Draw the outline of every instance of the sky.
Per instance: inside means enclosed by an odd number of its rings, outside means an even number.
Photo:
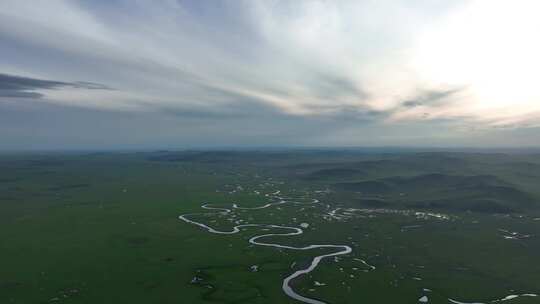
[[[39,0],[33,1],[1,0],[0,5],[0,150],[99,149],[167,149],[233,147],[341,147],[384,146],[489,147],[535,147],[540,145],[540,21],[540,2],[535,0],[407,0],[401,1],[373,0],[337,1],[165,0],[161,1],[125,0]]]

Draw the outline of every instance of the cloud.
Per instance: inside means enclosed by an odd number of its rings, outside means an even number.
[[[265,104],[292,115],[326,115],[325,109],[357,107],[361,110],[382,110],[377,100],[387,98],[385,88],[377,88],[384,79],[395,78],[384,75],[387,68],[393,74],[402,64],[394,61],[391,49],[399,45],[400,36],[413,30],[416,26],[409,21],[398,29],[382,19],[391,18],[395,23],[412,19],[421,24],[428,16],[440,13],[432,7],[423,8],[412,14],[402,14],[401,4],[395,7],[388,4],[359,4],[351,1],[335,4],[329,2],[267,3],[247,1],[236,1],[218,5],[190,1],[150,3],[144,2],[132,3],[121,1],[107,4],[84,1],[80,2],[52,1],[44,5],[29,5],[16,1],[8,1],[0,5],[0,38],[8,41],[4,44],[11,62],[0,62],[8,70],[59,79],[88,79],[109,84],[131,96],[133,101],[149,99],[159,107],[181,102],[182,106],[227,103],[227,95],[239,95],[252,102]],[[126,99],[119,100],[115,94],[109,94],[107,107],[126,104]],[[44,17],[57,11],[66,12],[54,20]],[[75,95],[65,103],[78,103]],[[215,95],[216,91],[225,92],[225,98]],[[373,69],[373,64],[380,64],[381,70]],[[48,61],[37,61],[44,55]]]
[[[407,100],[402,102],[402,106],[407,108],[411,108],[421,106],[427,106],[440,105],[445,102],[448,102],[448,98],[458,93],[463,91],[465,89],[460,87],[460,88],[443,89],[435,90],[431,90],[425,91],[420,93],[412,99]]]
[[[66,82],[31,78],[0,73],[0,97],[42,98],[45,95],[36,91],[44,90],[48,90],[66,88],[89,89],[110,90],[112,89],[104,85],[90,82]]]
[[[107,125],[114,129],[114,117],[118,116],[118,128],[128,125],[151,138],[151,131],[145,132],[129,123],[127,117],[136,116],[148,129],[174,138],[175,131],[186,142],[199,142],[204,138],[215,141],[245,143],[264,137],[291,142],[307,144],[386,143],[391,140],[407,142],[407,138],[424,136],[423,142],[454,136],[469,137],[462,129],[486,130],[499,125],[518,127],[537,123],[540,111],[534,79],[518,73],[495,73],[499,66],[512,67],[511,60],[479,60],[482,39],[468,41],[479,47],[470,52],[461,37],[469,37],[459,25],[460,20],[482,20],[491,25],[492,19],[482,19],[490,10],[490,3],[481,0],[437,1],[258,1],[241,0],[212,3],[191,0],[145,1],[76,1],[54,0],[29,4],[24,1],[4,0],[0,5],[0,102],[36,100],[31,106],[42,105],[52,113],[73,113],[85,118],[81,111],[88,111],[97,122],[100,116],[107,117]],[[495,45],[500,42],[497,34],[477,25],[485,22],[464,23],[473,28],[475,35],[485,37]],[[78,123],[57,114],[58,123]],[[514,86],[504,86],[508,77],[515,74]],[[471,3],[479,7],[468,14]],[[12,131],[21,124],[12,120]],[[156,126],[145,125],[145,117]],[[532,54],[536,49],[521,48]],[[502,88],[509,94],[497,95]],[[82,132],[89,137],[90,127]],[[530,38],[532,47],[537,39]],[[171,130],[158,127],[161,123]],[[519,90],[521,84],[529,90]],[[475,72],[469,77],[468,68]],[[486,63],[478,67],[475,62]]]

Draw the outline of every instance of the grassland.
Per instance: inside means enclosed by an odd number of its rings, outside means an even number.
[[[236,217],[246,222],[294,226],[310,223],[301,236],[269,238],[284,245],[305,246],[312,244],[346,244],[354,248],[351,254],[323,261],[315,271],[293,282],[295,290],[304,295],[330,303],[417,303],[422,296],[427,296],[430,303],[449,303],[448,298],[466,302],[489,302],[511,294],[540,293],[540,267],[536,260],[540,253],[540,186],[540,156],[531,154],[413,153],[364,153],[352,151],[102,153],[3,155],[0,159],[0,303],[298,303],[286,296],[281,289],[282,279],[294,271],[306,267],[315,255],[323,254],[329,250],[295,251],[255,246],[248,242],[249,237],[266,232],[256,226],[232,235],[216,235],[177,219],[181,213],[210,213],[200,207],[205,201],[223,207],[231,207],[233,202],[246,207],[262,206],[273,199],[264,195],[279,190],[283,195],[305,203],[318,198],[319,204],[284,204],[258,210],[235,210]],[[220,229],[229,229],[234,225],[228,216],[200,214],[192,218]],[[539,297],[520,297],[505,303],[539,303]]]

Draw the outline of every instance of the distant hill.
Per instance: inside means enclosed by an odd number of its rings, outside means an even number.
[[[307,180],[325,180],[331,178],[350,178],[365,175],[364,171],[356,169],[342,168],[329,168],[325,169],[320,169],[305,175],[304,178]]]
[[[330,188],[334,190],[335,200],[346,200],[370,207],[394,207],[503,213],[520,212],[530,209],[540,209],[540,188],[538,182],[540,175],[540,156],[531,154],[480,153],[446,152],[400,153],[389,150],[364,151],[346,150],[321,151],[317,150],[299,150],[279,151],[266,150],[258,151],[162,151],[145,154],[145,160],[156,162],[177,162],[203,165],[213,170],[218,166],[231,172],[237,168],[251,168],[254,173],[271,176],[311,188]]]
[[[408,207],[436,209],[444,209],[466,211],[505,213],[526,209],[534,206],[535,198],[531,195],[504,181],[495,176],[489,175],[480,175],[466,176],[438,174],[425,174],[412,177],[403,177],[399,176],[366,181],[338,183],[332,184],[335,190],[353,192],[371,201],[375,197],[399,206]]]

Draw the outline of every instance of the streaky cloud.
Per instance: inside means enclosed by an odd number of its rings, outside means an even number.
[[[44,90],[59,89],[68,87],[82,89],[112,90],[111,88],[105,85],[91,82],[84,82],[80,81],[72,82],[68,82],[33,78],[0,73],[0,97],[13,97],[36,98],[42,98],[44,94],[35,91]]]

